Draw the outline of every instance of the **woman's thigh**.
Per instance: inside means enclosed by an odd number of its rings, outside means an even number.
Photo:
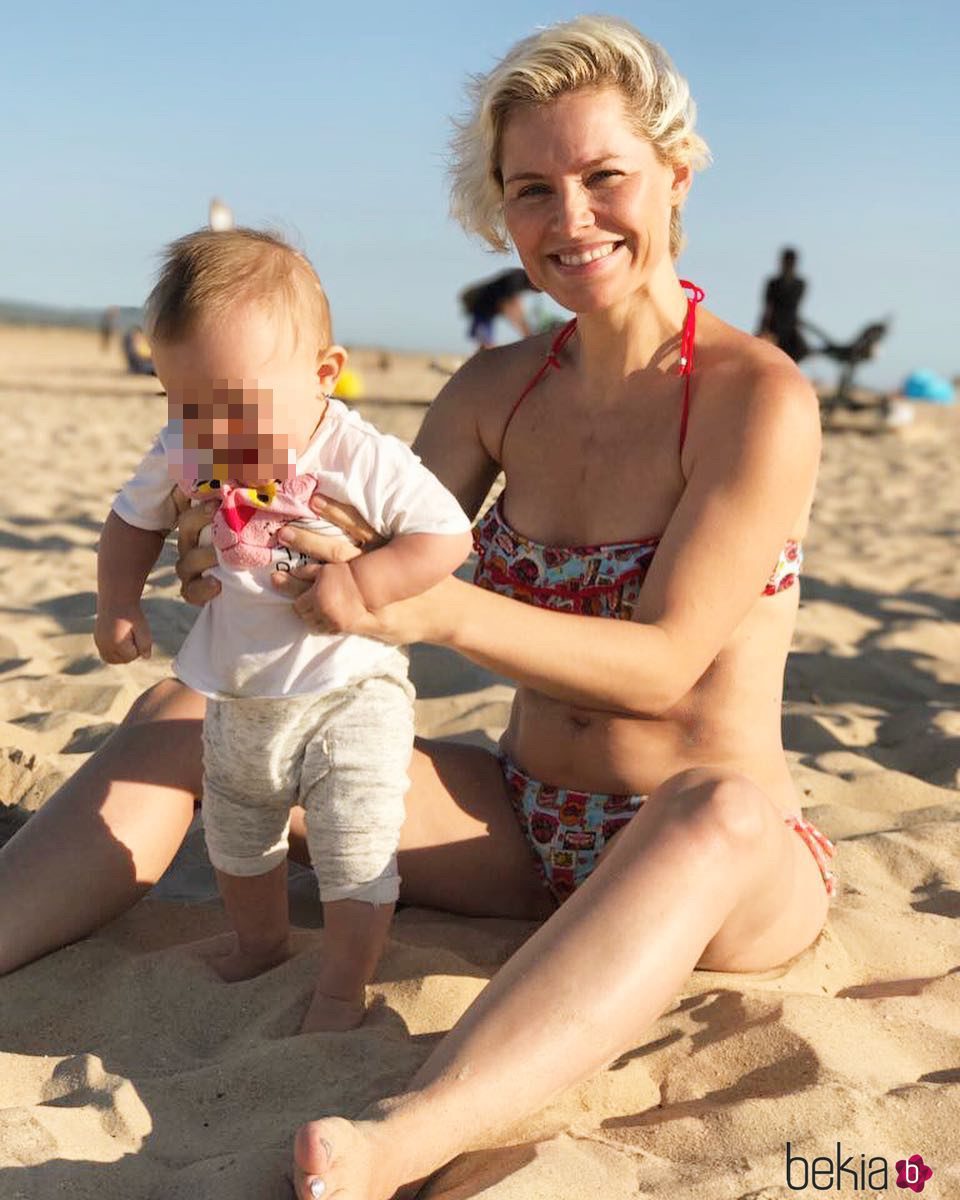
[[[400,899],[404,902],[470,915],[499,916],[526,919],[543,919],[555,910],[555,904],[540,879],[533,856],[513,812],[497,758],[479,747],[417,739],[410,769],[411,786],[406,798],[406,819],[401,833],[399,868],[402,879]]]

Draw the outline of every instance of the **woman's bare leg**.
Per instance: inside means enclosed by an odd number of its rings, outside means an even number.
[[[812,942],[825,920],[827,901],[819,870],[801,839],[787,827],[775,806],[747,780],[688,770],[657,789],[615,842],[591,879],[536,932],[506,964],[423,1065],[405,1094],[381,1105],[370,1121],[351,1123],[332,1118],[311,1122],[299,1131],[295,1145],[297,1196],[309,1200],[314,1179],[342,1200],[386,1200],[402,1185],[421,1178],[468,1147],[467,1139],[500,1129],[541,1108],[565,1088],[587,1077],[639,1042],[651,1022],[665,1009],[698,963],[720,970],[764,969],[788,960]]]
[[[181,844],[192,817],[194,796],[201,788],[203,698],[172,679],[158,684],[138,699],[125,720],[106,743],[63,785],[0,851],[0,974],[86,935],[131,906],[159,879]]]

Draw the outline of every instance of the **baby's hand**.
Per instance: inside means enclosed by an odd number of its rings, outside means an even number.
[[[349,563],[329,563],[311,569],[315,572],[313,586],[294,602],[295,610],[313,632],[338,634],[359,632],[369,614]]]
[[[140,657],[149,660],[152,650],[152,637],[149,625],[138,603],[124,608],[107,612],[98,611],[95,622],[94,639],[101,658],[108,663],[114,664],[129,663]]]

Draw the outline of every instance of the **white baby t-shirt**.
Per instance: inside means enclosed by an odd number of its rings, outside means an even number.
[[[197,691],[214,698],[250,696],[269,698],[329,691],[376,671],[377,665],[396,652],[392,646],[359,635],[312,634],[292,609],[292,600],[277,591],[270,582],[273,566],[242,570],[226,565],[218,552],[218,565],[209,572],[221,582],[221,592],[202,609],[172,666],[177,677]],[[331,399],[319,428],[297,463],[297,473],[318,476],[318,490],[326,497],[352,505],[377,532],[386,537],[413,533],[456,534],[469,530],[471,524],[455,499],[403,442],[376,429],[336,399]],[[176,522],[172,494],[175,483],[168,469],[168,453],[177,447],[177,432],[169,425],[163,429],[133,475],[116,496],[112,510],[126,523],[141,529],[168,531]],[[337,536],[344,536],[338,528],[319,519],[296,524]]]

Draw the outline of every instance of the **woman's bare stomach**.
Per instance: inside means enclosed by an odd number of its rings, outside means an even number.
[[[782,748],[780,729],[780,703],[766,700],[741,705],[738,711],[719,720],[705,718],[704,713],[731,710],[699,703],[696,691],[667,716],[657,719],[633,717],[570,706],[528,689],[519,689],[500,748],[530,776],[546,783],[594,793],[646,794],[680,771],[700,765],[747,776],[785,812],[799,812],[799,800]]]

